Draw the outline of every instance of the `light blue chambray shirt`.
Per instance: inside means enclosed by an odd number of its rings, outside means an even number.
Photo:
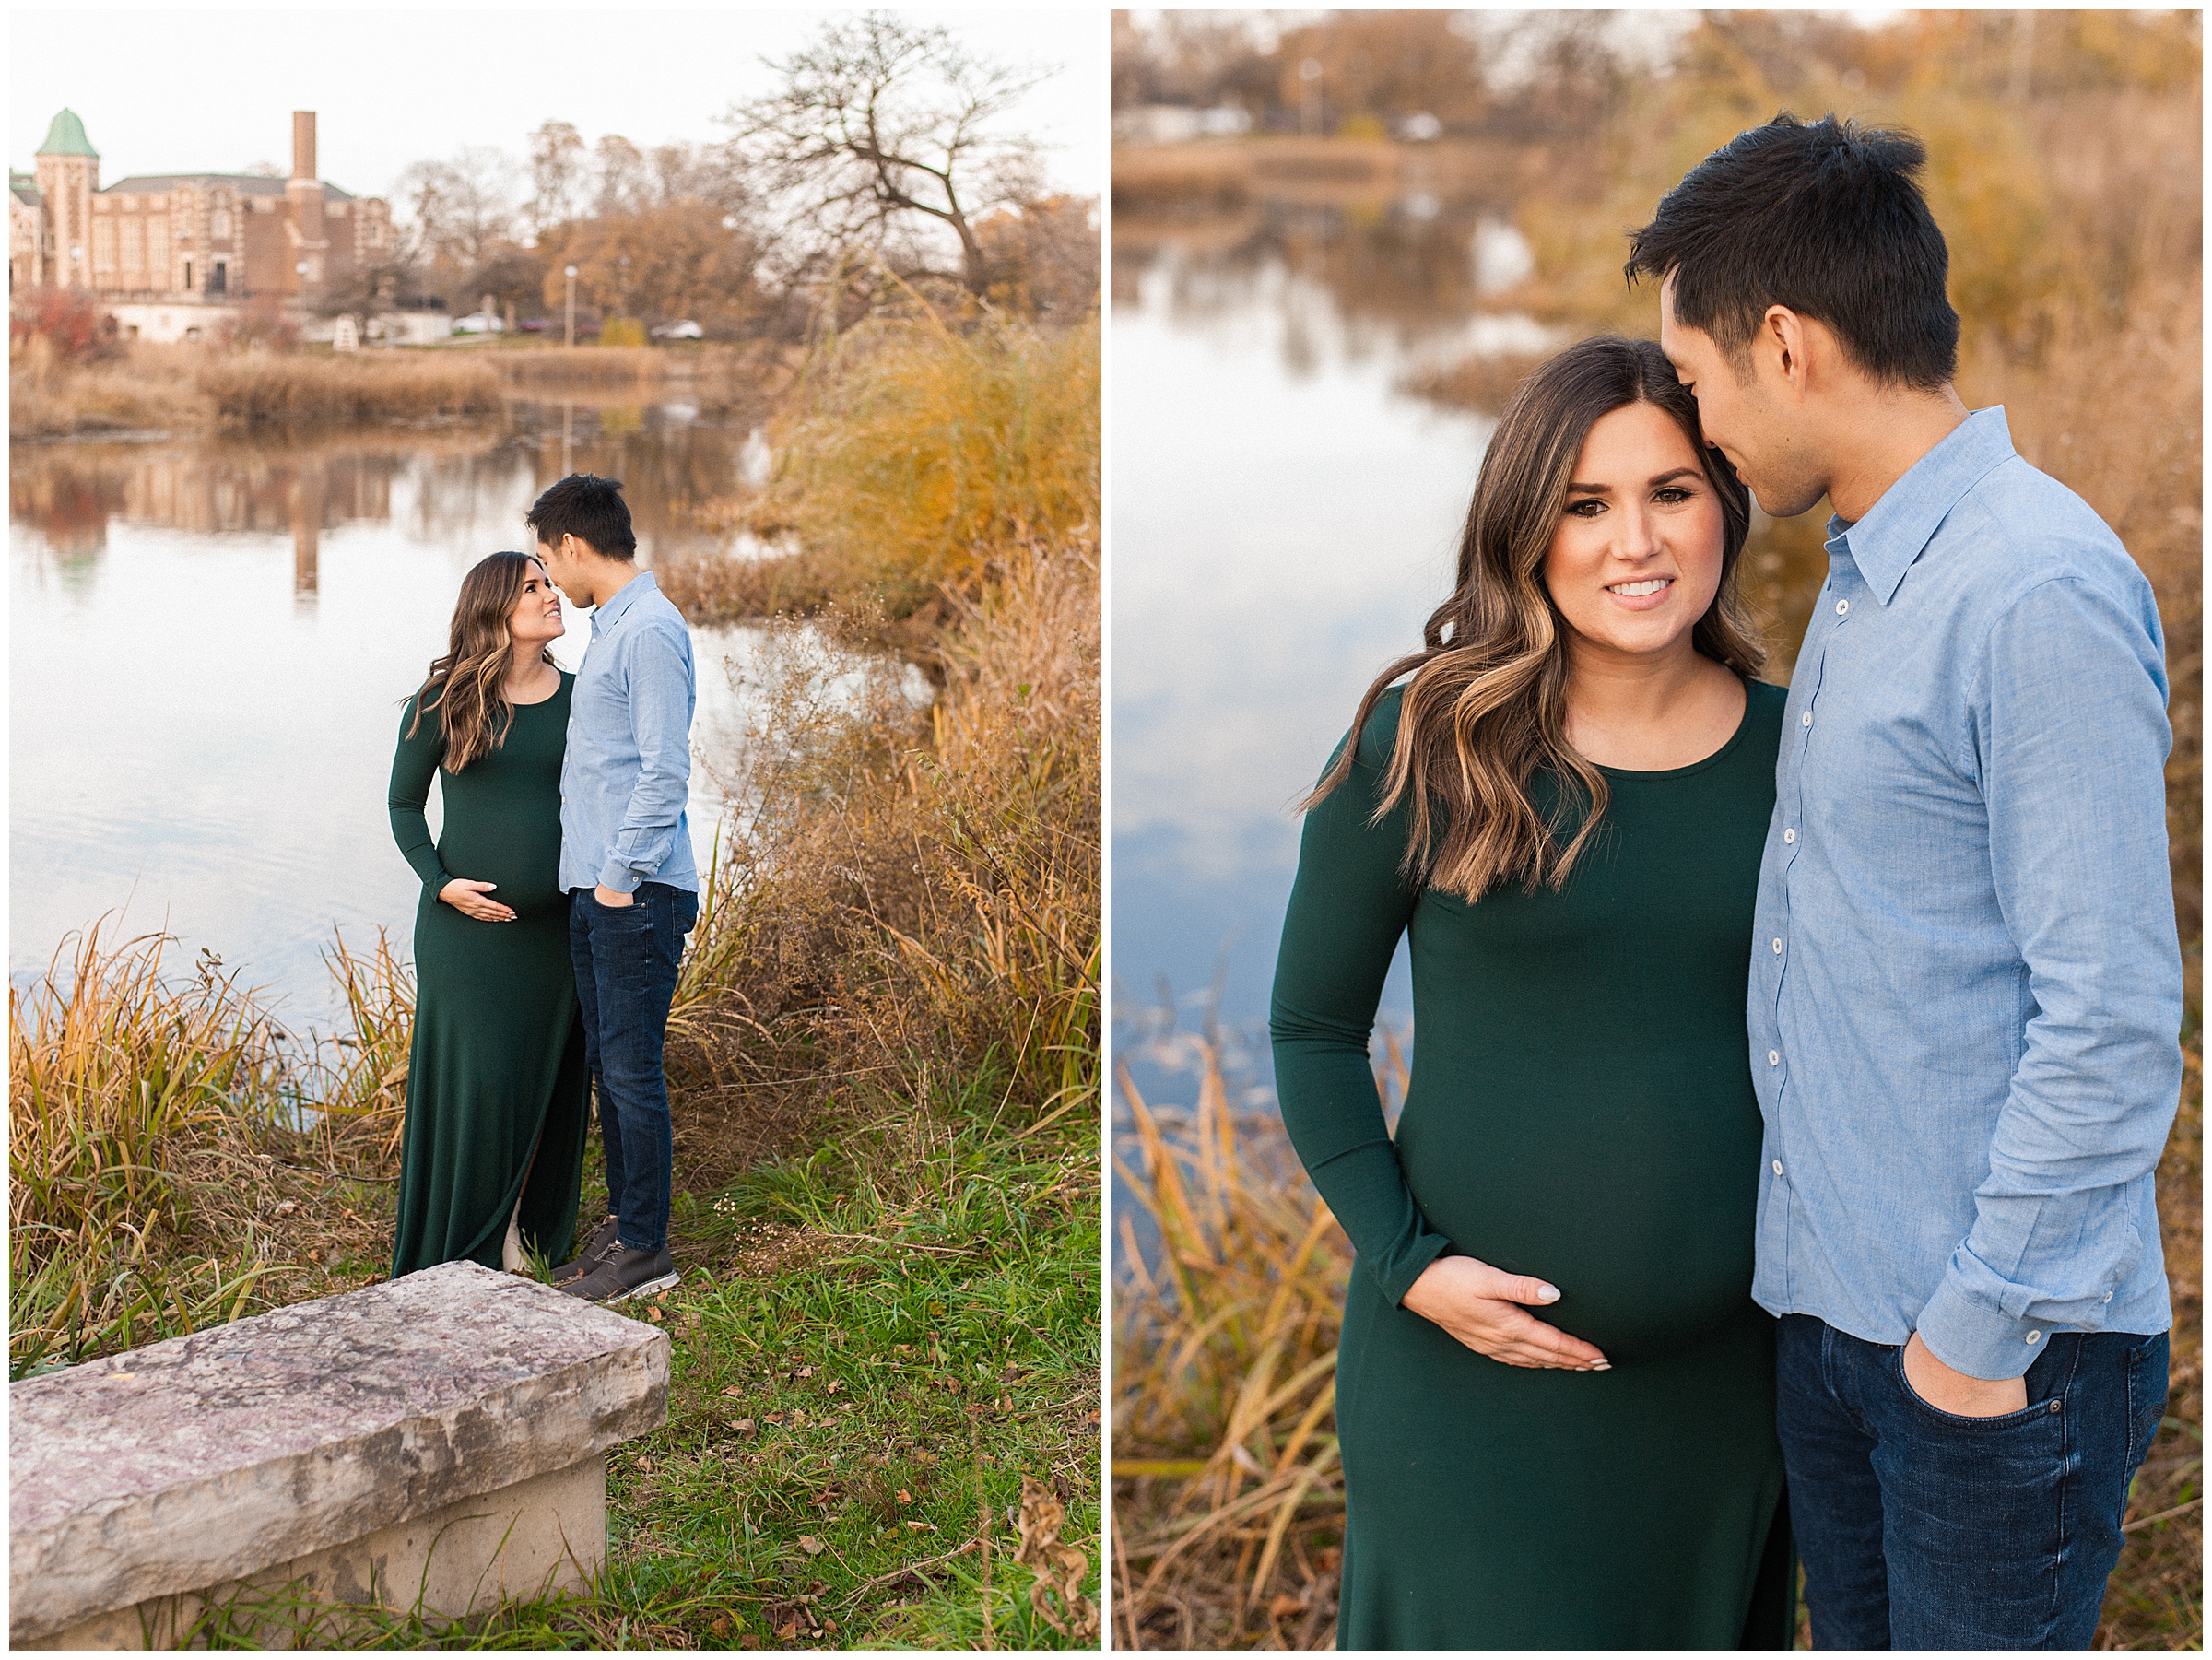
[[[1893,485],[1858,524],[1829,523],[1830,567],[1793,675],[1759,886],[1748,1005],[1751,1065],[1766,1124],[1754,1297],[1769,1312],[1809,1313],[1867,1341],[1901,1345],[1914,1331],[1947,1366],[1993,1381],[2023,1373],[2051,1329],[2159,1333],[2171,1323],[2151,1176],[2178,1103],[2182,983],[2166,839],[2163,765],[2170,745],[2162,637],[2149,584],[2112,533],[2078,497],[2016,455],[2002,408],[1975,412]]]
[[[694,664],[689,634],[680,612],[659,592],[653,573],[641,572],[592,613],[590,643],[574,684],[562,772],[560,885],[563,890],[604,886],[626,893],[649,880],[696,892],[700,885],[686,815],[690,766],[689,732],[695,706]]]

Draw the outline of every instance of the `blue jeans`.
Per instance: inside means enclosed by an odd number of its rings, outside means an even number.
[[[2167,1392],[2167,1336],[2050,1330],[2026,1376],[2027,1408],[1989,1419],[1961,1418],[1927,1405],[1905,1382],[1901,1347],[1865,1342],[1804,1313],[1782,1316],[1778,1332],[1778,1423],[1786,1466],[1792,1527],[1804,1567],[1814,1647],[1828,1649],[2088,1649],[2094,1634],[2108,1578],[2119,1557],[2127,1489],[2159,1424]]]
[[[596,1086],[611,1215],[618,1217],[618,1237],[624,1247],[657,1253],[666,1245],[673,1162],[672,1128],[663,1064],[665,1031],[685,942],[699,914],[697,894],[659,882],[641,883],[629,907],[603,907],[590,889],[571,890],[570,941],[591,1075]]]

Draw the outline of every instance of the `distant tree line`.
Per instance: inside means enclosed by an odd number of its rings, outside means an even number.
[[[1045,73],[996,63],[970,53],[950,30],[873,13],[826,22],[806,46],[778,63],[774,91],[733,104],[719,120],[725,137],[641,147],[618,133],[591,138],[567,119],[548,118],[528,135],[521,154],[481,145],[409,165],[395,183],[394,254],[326,300],[333,312],[441,299],[453,312],[476,311],[488,295],[496,310],[562,326],[569,265],[574,265],[578,338],[595,337],[609,322],[644,327],[687,319],[719,338],[800,334],[845,287],[891,279],[1063,322],[1082,317],[1097,300],[1100,238],[1096,201],[1053,194],[1043,183],[1034,140],[1007,127],[1008,111]]]
[[[1844,90],[1883,92],[1903,87],[1931,42],[1911,17],[1864,23],[1841,11],[1726,11],[1686,12],[1368,10],[1287,14],[1172,10],[1113,14],[1112,98],[1116,113],[1147,105],[1242,109],[1257,131],[1354,137],[1401,134],[1409,117],[1430,116],[1439,136],[1575,143],[1615,123],[1638,83],[1673,72],[1688,53],[1716,51],[1767,85],[1818,103],[1824,77],[1845,77]],[[2201,50],[2201,13],[1987,12],[1923,15],[1938,36],[1952,88],[2018,104],[2053,95],[2154,86],[2195,74]]]

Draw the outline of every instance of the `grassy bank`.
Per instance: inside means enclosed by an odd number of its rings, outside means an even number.
[[[507,1609],[465,1630],[432,1631],[394,1615],[352,1631],[394,1646],[1094,1646],[1099,1551],[1099,572],[1094,539],[1077,534],[1003,547],[959,579],[946,567],[929,642],[937,696],[917,711],[889,665],[832,695],[806,630],[785,630],[741,773],[753,811],[716,867],[679,983],[668,1057],[677,1142],[673,1240],[684,1283],[642,1312],[675,1337],[669,1426],[622,1449],[611,1466],[611,1569],[592,1595]],[[11,1157],[14,1362],[79,1359],[379,1277],[390,1238],[409,997],[397,960],[359,971],[357,1030],[311,1054],[221,973],[160,975],[147,946],[118,962],[103,947],[16,1007]],[[299,1101],[347,1109],[305,1136],[286,1126]],[[833,594],[823,614],[839,632],[865,630]]]
[[[495,415],[507,398],[558,398],[566,394],[635,388],[641,395],[684,397],[709,410],[759,406],[788,390],[798,355],[772,343],[684,349],[524,346],[459,349],[371,350],[339,355],[324,348],[231,352],[214,346],[125,343],[109,356],[66,360],[35,335],[18,345],[10,372],[10,433],[17,438],[89,436],[125,431],[196,432],[214,429],[382,422],[441,422]]]

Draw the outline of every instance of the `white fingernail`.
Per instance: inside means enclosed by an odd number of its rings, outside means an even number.
[[[1593,1364],[1591,1371],[1610,1371],[1610,1361],[1601,1360]]]
[[[1540,1284],[1537,1290],[1537,1300],[1545,1303],[1559,1300],[1560,1294],[1557,1288],[1547,1284]]]

